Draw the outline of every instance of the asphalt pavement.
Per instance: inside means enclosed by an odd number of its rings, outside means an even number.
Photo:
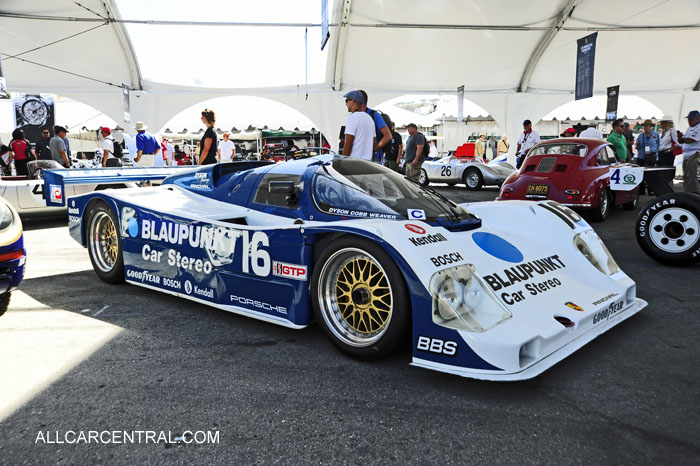
[[[0,320],[0,465],[65,464],[69,465],[200,464],[341,464],[616,465],[671,465],[700,464],[699,350],[700,320],[700,266],[673,268],[659,265],[644,255],[635,241],[633,227],[637,213],[614,209],[607,221],[594,225],[622,269],[637,282],[637,292],[650,306],[535,378],[524,382],[483,382],[412,367],[409,345],[390,358],[373,362],[358,362],[335,350],[315,324],[301,331],[287,329],[134,286],[105,284],[94,275],[87,253],[68,236],[64,218],[24,222],[28,259],[26,278],[13,296],[10,309]],[[105,444],[87,441],[92,432],[118,441],[122,431],[167,435],[167,441]],[[459,203],[494,199],[496,188],[473,192],[443,185],[437,189]],[[62,439],[78,439],[81,443],[55,443]]]

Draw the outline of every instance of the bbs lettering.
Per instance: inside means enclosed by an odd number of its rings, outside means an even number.
[[[439,354],[452,357],[456,355],[458,346],[456,341],[443,340],[424,336],[419,336],[416,348],[417,350],[437,354]]]
[[[464,260],[460,253],[455,252],[445,254],[438,256],[430,258],[431,262],[433,263],[435,267],[439,267],[443,265],[446,265],[458,262]]]

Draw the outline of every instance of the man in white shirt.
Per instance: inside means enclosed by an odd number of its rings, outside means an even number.
[[[113,166],[120,166],[120,162],[116,158],[114,155],[114,146],[115,142],[111,135],[111,130],[107,127],[102,127],[100,131],[103,138],[102,146],[103,152],[102,167]],[[110,159],[114,159],[116,162],[109,162]]]
[[[219,142],[217,152],[217,158],[219,162],[231,162],[235,153],[235,146],[233,142],[229,140],[229,133],[224,131],[223,136],[223,141]]]
[[[362,111],[362,106],[365,102],[364,97],[361,92],[357,90],[353,90],[344,95],[347,109],[350,114],[346,122],[343,155],[352,158],[359,158],[368,160],[372,160],[373,148],[375,143],[376,137],[374,122],[368,114]]]
[[[540,142],[540,138],[537,132],[532,129],[532,122],[527,118],[523,123],[524,132],[520,136],[517,143],[516,156],[518,157],[517,161],[516,168],[520,168],[528,151],[534,146]]]
[[[588,122],[581,122],[581,125],[588,128],[580,132],[579,137],[588,138],[593,138],[603,140],[603,134],[593,125]]]
[[[680,140],[682,144],[683,158],[683,188],[685,192],[695,192],[700,194],[700,187],[697,177],[698,165],[700,157],[700,111],[696,110],[691,110],[687,117],[689,126],[684,135]]]

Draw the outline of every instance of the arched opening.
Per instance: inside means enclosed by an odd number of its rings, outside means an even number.
[[[458,122],[458,99],[457,95],[423,94],[407,94],[389,99],[374,107],[384,113],[388,114],[396,126],[397,131],[403,136],[408,137],[405,127],[409,123],[414,123],[430,138],[434,138],[439,152],[444,153],[454,150],[466,142],[474,141],[483,133],[489,138],[499,139],[503,131],[487,110],[470,100],[463,98],[463,121]]]
[[[605,134],[610,134],[610,123],[606,121],[607,96],[594,96],[593,97],[577,101],[570,101],[556,108],[543,117],[540,124],[545,133],[540,136],[554,136],[560,134],[567,128],[573,126],[583,121],[596,126]],[[617,117],[622,118],[634,128],[646,119],[657,121],[663,116],[664,112],[655,104],[641,97],[633,95],[619,95]]]
[[[284,139],[292,139],[300,147],[320,145],[320,133],[315,123],[299,111],[287,105],[270,99],[253,96],[224,96],[201,101],[181,111],[171,118],[157,132],[175,141],[198,141],[206,128],[200,119],[202,110],[206,108],[215,111],[216,115],[215,131],[220,135],[224,132],[229,132],[233,141],[248,151],[257,152],[268,142],[277,143]]]

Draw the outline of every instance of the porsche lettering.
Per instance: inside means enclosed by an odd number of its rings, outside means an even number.
[[[287,309],[282,306],[277,306],[264,302],[248,298],[235,295],[230,295],[231,302],[234,302],[239,304],[253,307],[282,314],[287,314]]]

